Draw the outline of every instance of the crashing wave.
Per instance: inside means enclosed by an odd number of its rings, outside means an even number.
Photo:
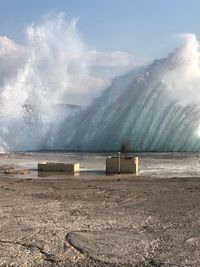
[[[94,97],[105,85],[109,84],[112,70],[121,62],[122,67],[120,73],[134,66],[127,54],[122,52],[108,54],[89,50],[80,39],[76,29],[76,20],[67,25],[62,14],[54,18],[46,21],[39,26],[33,25],[27,28],[27,45],[19,45],[5,37],[0,37],[0,141],[0,147],[5,150],[69,149],[84,150],[118,150],[125,145],[131,151],[187,151],[196,152],[200,150],[200,64],[199,44],[194,34],[184,35],[184,44],[177,49],[166,58],[154,61],[151,65],[136,69],[125,75],[115,78],[109,87],[87,107],[80,108],[76,106],[66,104],[75,103],[71,100],[76,98],[78,105],[86,105],[85,101]]]
[[[188,151],[195,152],[200,151],[200,137],[199,133],[200,117],[200,58],[198,41],[194,35],[190,34],[184,36],[186,42],[174,52],[169,54],[167,58],[161,60],[157,60],[152,64],[141,71],[133,72],[121,77],[116,78],[108,89],[85,110],[64,123],[61,127],[55,147],[68,149],[89,150],[119,150],[122,145],[126,144],[131,151]]]

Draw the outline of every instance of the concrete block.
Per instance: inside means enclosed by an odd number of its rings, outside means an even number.
[[[119,173],[131,173],[138,174],[138,157],[110,157],[106,158],[106,172],[109,173],[114,173],[112,174]]]
[[[61,163],[51,162],[48,162],[44,163],[38,163],[38,171],[48,171],[46,172],[54,171],[61,172],[76,173],[80,171],[79,163]]]

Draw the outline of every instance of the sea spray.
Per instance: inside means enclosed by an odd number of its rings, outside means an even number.
[[[60,127],[59,140],[54,146],[59,146],[59,142],[62,140],[62,148],[69,149],[106,151],[107,150],[119,150],[122,145],[126,144],[131,151],[188,151],[195,152],[200,151],[199,127],[200,123],[200,69],[199,44],[196,38],[193,34],[183,35],[184,43],[166,58],[154,62],[141,71],[131,72],[125,76],[115,79],[110,87],[83,112],[77,116],[75,116],[71,122],[67,121]],[[66,127],[70,124],[70,128]]]
[[[118,51],[110,54],[89,50],[81,39],[76,28],[76,19],[67,24],[64,15],[60,14],[37,25],[31,25],[26,29],[27,39],[26,44],[19,45],[5,37],[0,37],[0,70],[3,74],[0,78],[0,143],[1,151],[16,150],[47,149],[105,150],[119,150],[124,143],[131,151],[188,151],[195,152],[200,151],[200,89],[199,44],[194,34],[181,35],[184,40],[183,44],[165,58],[158,60],[147,66],[136,68],[125,75],[120,76],[114,79],[111,85],[107,87],[99,97],[95,98],[88,107],[71,109],[69,104],[80,104],[85,106],[98,94],[99,90],[109,84],[110,78],[138,65],[133,58],[122,52]],[[112,76],[107,74],[112,72]]]
[[[74,19],[68,22],[64,14],[60,14],[47,17],[40,23],[27,26],[25,40],[22,44],[18,44],[6,37],[0,37],[0,144],[0,148],[7,150],[56,149],[55,144],[57,140],[58,131],[68,116],[70,116],[80,110],[79,105],[84,106],[88,105],[95,96],[108,84],[113,76],[124,72],[138,64],[134,59],[125,52],[117,51],[111,53],[103,52],[99,52],[93,49],[89,49],[82,40],[76,26],[78,19]]]

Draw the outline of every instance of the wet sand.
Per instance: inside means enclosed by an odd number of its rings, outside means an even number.
[[[105,176],[104,170],[105,155],[74,154],[24,153],[0,156],[1,166],[12,164],[19,168],[29,168],[32,172],[23,174],[5,174],[1,168],[0,184],[0,266],[153,266],[200,266],[200,202],[199,155],[166,154],[160,155],[140,155],[140,176],[126,175]],[[37,161],[48,160],[55,158],[60,161],[80,160],[83,172],[80,176],[63,176],[58,174],[39,176],[35,169]]]

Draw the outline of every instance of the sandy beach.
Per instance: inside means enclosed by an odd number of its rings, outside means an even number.
[[[199,230],[200,222],[200,180],[198,176],[198,165],[199,159],[198,155],[179,156],[175,155],[140,156],[140,176],[128,175],[122,175],[106,176],[103,171],[105,155],[88,155],[57,154],[58,161],[80,159],[83,170],[87,170],[78,176],[53,174],[39,175],[35,169],[37,161],[48,160],[55,158],[55,154],[47,154],[18,153],[1,156],[1,166],[0,194],[0,266],[129,266],[200,266],[200,257],[199,250],[200,234]],[[17,168],[29,168],[30,172],[23,174],[4,174],[7,167],[12,164]],[[164,173],[166,177],[159,177],[154,174],[157,165],[157,173]],[[185,170],[184,166],[193,162],[194,166]],[[181,170],[177,165],[183,166],[184,177],[180,177]],[[174,167],[173,173],[169,172],[169,167],[172,162]],[[98,171],[91,170],[93,165]]]

